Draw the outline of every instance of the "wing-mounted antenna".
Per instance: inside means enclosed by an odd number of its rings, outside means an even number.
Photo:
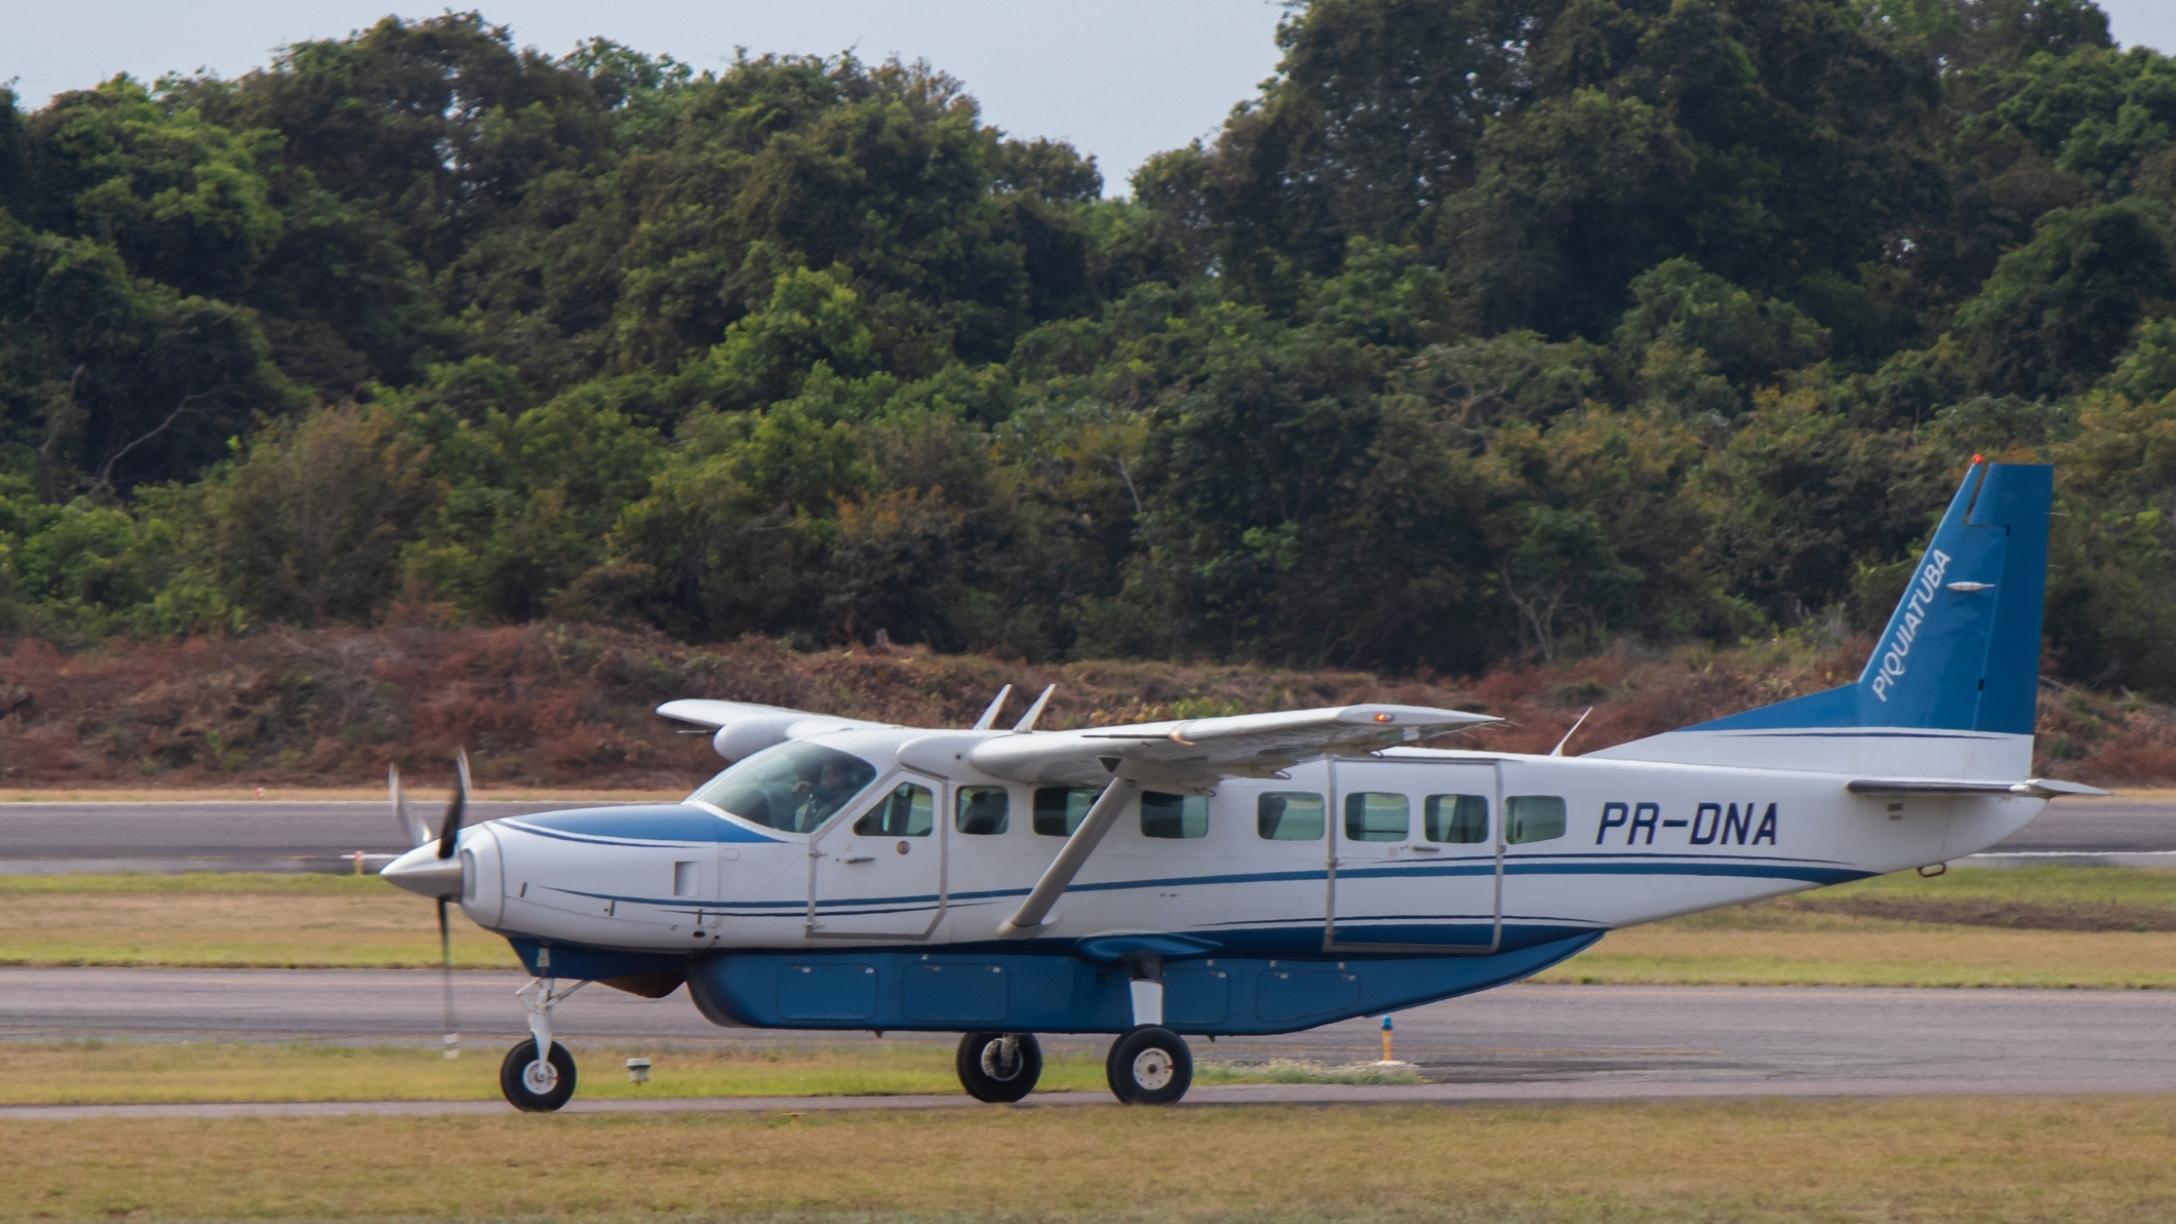
[[[1564,755],[1565,749],[1577,731],[1594,709],[1591,705],[1578,718],[1552,750],[1549,755],[1553,757],[1560,757]]]
[[[992,729],[998,716],[1013,690],[1013,686],[1008,683],[1001,688],[971,729],[980,731]]]
[[[1032,731],[1036,722],[1045,708],[1055,689],[1054,683],[1045,688],[1013,729],[1015,733],[1024,733]]]

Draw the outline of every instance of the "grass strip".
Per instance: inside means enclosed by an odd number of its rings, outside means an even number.
[[[2069,911],[2124,910],[2136,921],[2155,922],[2176,918],[2176,868],[2120,868],[2053,866],[1955,869],[1930,879],[1906,871],[1840,886],[1796,894],[1772,903],[1781,908],[1830,912],[1856,912],[1874,904],[1892,910],[1911,906],[1916,917],[1931,921],[1962,921],[1991,906],[2007,907],[2042,919]]]
[[[427,1221],[487,1218],[616,1220],[909,1218],[916,1219],[1631,1221],[2145,1220],[2176,1214],[2176,1098],[1925,1099],[1332,1108],[1002,1108],[832,1114],[165,1120],[0,1123],[10,1173],[0,1219],[395,1217]]]
[[[503,1043],[471,1046],[460,1059],[448,1060],[435,1048],[294,1043],[146,1043],[85,1040],[0,1045],[0,1105],[500,1099],[496,1078]],[[582,1043],[580,1095],[585,1099],[947,1094],[959,1092],[951,1041],[907,1040],[797,1047],[730,1043]],[[1303,1060],[1277,1059],[1262,1063],[1201,1063],[1196,1081],[1205,1084],[1294,1083],[1419,1083],[1421,1076],[1411,1068],[1331,1067]],[[1043,1091],[1105,1090],[1102,1057],[1056,1049],[1047,1053],[1039,1087]],[[648,1084],[630,1084],[623,1063],[636,1055],[653,1063]]]
[[[448,1061],[436,1047],[294,1043],[152,1043],[92,1041],[0,1045],[0,1105],[401,1100],[499,1100],[497,1073],[506,1042],[470,1043],[462,1057]],[[693,1048],[671,1043],[582,1043],[579,1094],[586,1099],[882,1095],[959,1092],[950,1042],[872,1040],[867,1044],[794,1048],[715,1043]],[[1102,1059],[1052,1053],[1039,1083],[1048,1090],[1104,1090]],[[650,1083],[630,1084],[622,1064],[634,1055],[652,1060]]]
[[[1595,984],[1756,985],[1965,988],[1988,987],[2071,989],[2176,989],[2176,934],[2040,932],[1848,919],[1828,930],[1744,930],[1665,923],[1613,933],[1591,950],[1540,975],[1539,981]]]
[[[171,875],[133,874],[0,876],[0,964],[31,965],[398,968],[436,966],[440,959],[431,905],[372,876],[251,873],[192,873]],[[455,911],[453,953],[457,967],[512,968],[519,964],[506,942],[479,929]]]
[[[2024,868],[1955,870],[1931,879],[1903,873],[1613,932],[1594,949],[1545,973],[1539,980],[1602,984],[1774,985],[2176,989],[2176,870],[2049,866]]]

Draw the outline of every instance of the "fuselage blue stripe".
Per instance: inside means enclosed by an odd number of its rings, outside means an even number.
[[[678,849],[712,844],[708,842],[688,841],[655,841],[583,836],[538,828],[503,818],[495,823],[506,824],[524,833],[557,840],[592,845],[643,848],[669,848]]]
[[[1616,858],[1646,862],[1660,859],[1706,861],[1726,863],[1765,862],[1843,866],[1842,860],[1781,856],[1658,851],[1601,851],[1519,852],[1505,855],[1506,865],[1538,860]],[[1485,852],[1460,854],[1448,859],[1414,859],[1340,871],[1340,876],[1403,874],[1414,875],[1492,873],[1495,859]],[[1076,891],[1102,889],[1318,879],[1325,875],[1321,869],[1295,870],[1145,879],[1073,885]],[[680,848],[710,845],[709,841],[648,841],[576,835],[538,828],[511,817],[495,822],[541,836],[590,844],[661,848]],[[1027,888],[955,893],[954,897],[1026,895]]]
[[[1876,873],[1859,869],[1752,862],[1737,864],[1718,862],[1690,863],[1638,862],[1522,863],[1512,859],[1505,864],[1505,875],[1667,875],[1797,880],[1817,884],[1836,884],[1870,877]],[[1328,873],[1318,871],[1075,884],[1074,891],[1113,891],[1147,888],[1325,880]],[[1436,866],[1419,869],[1361,869],[1338,872],[1339,879],[1411,877],[1493,876],[1493,863],[1455,868]],[[940,899],[934,894],[856,898],[818,898],[815,905],[820,912],[838,913],[849,907],[886,906],[933,907]],[[558,892],[600,900],[686,907],[686,898],[655,898],[556,888]],[[810,903],[804,898],[775,901],[752,900],[720,901],[718,908],[805,911]],[[950,895],[949,901],[974,901],[1027,895],[1030,889],[968,891]]]

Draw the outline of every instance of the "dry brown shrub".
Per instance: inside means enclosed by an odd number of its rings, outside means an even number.
[[[1039,725],[1049,728],[1376,700],[1480,710],[1507,718],[1507,724],[1438,741],[1447,746],[1546,752],[1590,705],[1572,752],[1620,742],[1849,681],[1868,647],[1861,641],[1813,655],[1778,643],[1735,650],[1613,651],[1548,667],[1503,667],[1469,680],[1240,666],[1097,660],[1045,666],[979,656],[939,656],[916,647],[801,652],[764,637],[693,647],[654,634],[557,623],[454,630],[412,620],[373,629],[268,630],[242,638],[110,643],[73,653],[33,639],[0,639],[0,782],[14,785],[242,781],[271,785],[352,784],[380,776],[389,760],[437,778],[457,747],[470,750],[480,784],[675,787],[716,766],[705,736],[678,736],[653,713],[660,702],[687,696],[758,702],[915,725],[966,726],[1004,683],[1016,686],[1001,726],[1017,719],[1045,683],[1059,686]],[[2176,780],[2176,716],[2168,708],[2051,685],[2041,701],[2042,771],[2094,781],[2132,783]]]

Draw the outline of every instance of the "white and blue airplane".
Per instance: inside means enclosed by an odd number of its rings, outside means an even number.
[[[1616,928],[1953,859],[1989,847],[2026,825],[2054,794],[2102,792],[2030,776],[2051,486],[2049,467],[1973,461],[1862,674],[1855,683],[1577,756],[1412,747],[1409,741],[1479,728],[1497,719],[1445,709],[1368,705],[1060,731],[1034,730],[1049,691],[1009,730],[997,728],[1003,692],[971,729],[911,728],[731,701],[674,700],[660,714],[707,729],[730,766],[676,804],[579,809],[460,826],[467,774],[436,837],[394,803],[418,847],[383,869],[389,882],[439,900],[508,939],[529,971],[530,1034],[505,1056],[501,1087],[521,1110],[556,1110],[575,1091],[575,1061],[552,1032],[553,1005],[591,980],[656,998],[685,986],[701,1013],[722,1026],[964,1033],[956,1065],[965,1090],[983,1101],[1016,1101],[1033,1089],[1042,1063],[1035,1033],[1112,1034],[1107,1081],[1121,1102],[1174,1103],[1192,1079],[1187,1035],[1269,1034],[1386,1012],[1506,984],[1568,958]]]

